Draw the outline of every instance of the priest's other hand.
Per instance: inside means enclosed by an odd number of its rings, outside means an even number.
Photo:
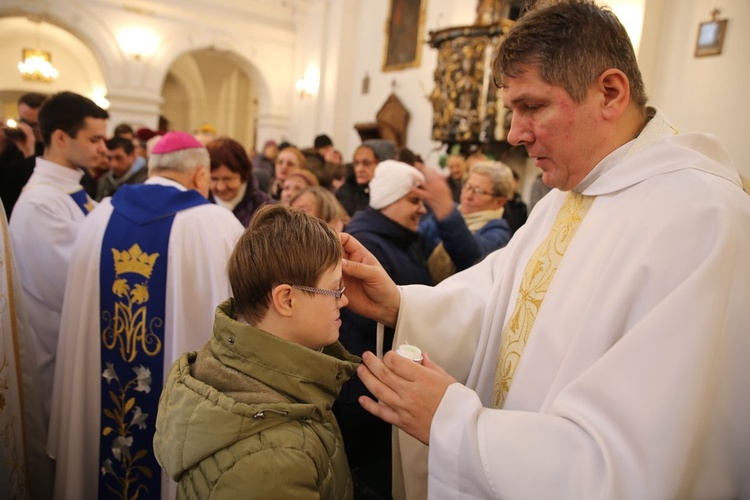
[[[395,327],[400,305],[400,293],[396,285],[374,256],[353,237],[345,233],[340,233],[340,237],[344,250],[344,261],[342,267],[344,278],[345,293],[349,301],[348,308],[358,314],[375,320],[388,326]]]
[[[423,363],[419,364],[400,356],[392,351],[388,351],[382,361],[370,352],[365,352],[362,357],[364,364],[358,368],[358,376],[380,402],[376,402],[365,396],[359,398],[360,404],[369,412],[387,422],[398,427],[425,444],[429,445],[430,431],[432,420],[447,388],[457,381],[441,368],[430,360],[427,354],[423,354]]]

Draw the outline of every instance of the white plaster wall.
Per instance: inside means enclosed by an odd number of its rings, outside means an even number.
[[[373,122],[377,112],[395,87],[395,92],[411,114],[407,135],[407,146],[431,163],[436,163],[443,146],[431,140],[432,108],[426,96],[433,88],[433,72],[437,63],[437,53],[425,43],[422,48],[420,67],[388,72],[381,72],[385,48],[386,25],[390,1],[377,1],[360,1],[355,21],[357,26],[356,37],[352,44],[355,48],[356,57],[352,64],[349,76],[352,81],[351,111],[349,117],[350,128],[342,148],[345,160],[350,161],[354,150],[361,142],[353,124],[364,122]],[[473,24],[476,14],[476,0],[426,0],[424,39],[428,39],[429,31],[453,26]],[[368,95],[361,94],[362,78],[369,73],[370,86]]]
[[[739,171],[746,177],[750,177],[750,149],[747,145],[748,128],[747,121],[750,114],[750,93],[746,90],[750,77],[750,1],[742,0],[651,0],[661,4],[661,22],[656,26],[646,26],[657,34],[649,33],[652,45],[640,49],[655,51],[653,77],[647,85],[651,103],[660,107],[681,132],[697,131],[715,133],[727,147]],[[711,19],[710,13],[715,6],[721,10],[720,18],[729,19],[722,55],[693,57],[699,23]]]

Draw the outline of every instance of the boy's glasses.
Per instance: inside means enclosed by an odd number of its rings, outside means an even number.
[[[297,285],[289,285],[293,288],[304,291],[312,293],[324,295],[333,297],[337,300],[340,300],[344,293],[346,287],[343,287],[339,290],[333,290],[323,289],[312,287]]]

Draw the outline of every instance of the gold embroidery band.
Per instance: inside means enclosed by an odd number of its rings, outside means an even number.
[[[503,330],[493,393],[493,407],[502,409],[530,333],[550,284],[567,248],[574,236],[583,219],[588,212],[595,198],[571,192],[559,211],[548,236],[535,250],[528,262],[521,282],[514,310],[510,319]]]

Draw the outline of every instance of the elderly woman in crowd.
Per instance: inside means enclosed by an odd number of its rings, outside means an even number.
[[[232,211],[239,221],[246,227],[255,211],[262,205],[273,201],[269,195],[258,189],[252,170],[252,165],[243,146],[239,142],[227,137],[222,137],[209,142],[206,147],[210,157],[210,192],[209,200]]]
[[[424,192],[425,200],[433,212],[421,221],[419,231],[422,236],[422,249],[428,257],[428,263],[433,280],[437,283],[458,271],[464,270],[480,260],[493,251],[506,245],[510,239],[512,234],[508,224],[503,218],[504,207],[508,199],[513,196],[513,176],[511,168],[500,162],[480,161],[472,166],[461,190],[460,204],[456,205],[453,201],[449,187],[446,182],[431,182]]]
[[[302,191],[307,188],[315,186],[319,186],[319,180],[312,171],[301,169],[297,169],[287,175],[287,176],[283,183],[280,201],[283,205],[288,206],[290,205],[293,198]]]
[[[292,146],[288,146],[279,151],[276,157],[274,165],[274,176],[271,180],[270,184],[269,193],[274,199],[280,199],[284,182],[289,174],[298,170],[307,168],[307,164],[305,156],[298,148]]]
[[[296,195],[291,202],[292,207],[299,208],[324,221],[335,230],[339,232],[343,230],[344,226],[349,222],[350,218],[344,208],[331,191],[319,186],[313,186],[306,189]]]

